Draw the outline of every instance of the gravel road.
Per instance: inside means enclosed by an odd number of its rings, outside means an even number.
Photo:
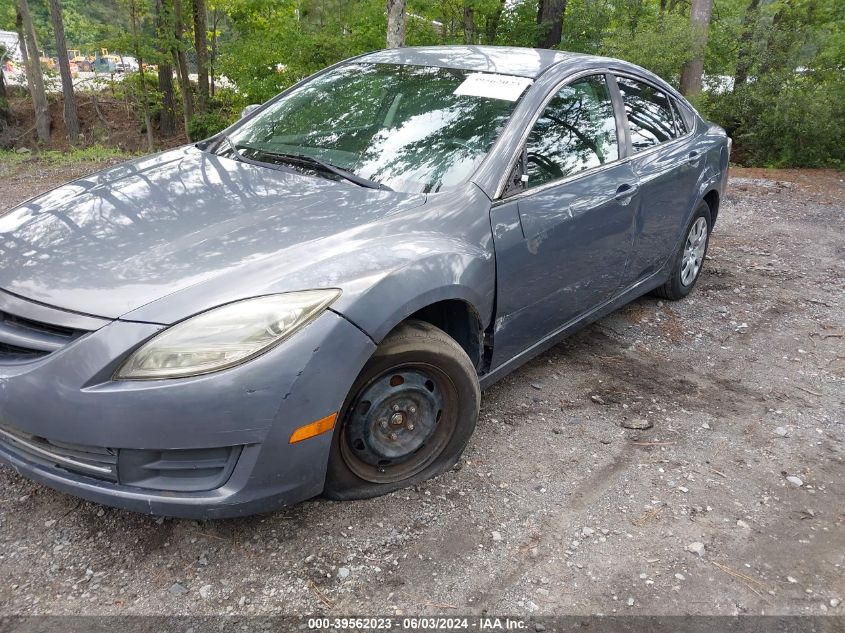
[[[400,613],[619,614],[845,614],[845,236],[843,175],[829,172],[735,170],[699,286],[688,299],[674,304],[645,297],[591,326],[486,391],[479,426],[458,468],[423,485],[369,501],[336,503],[318,499],[271,515],[206,523],[141,516],[78,500],[27,481],[8,468],[0,467],[0,594],[0,614],[299,614]],[[0,173],[0,210],[85,170],[86,165],[37,172],[25,163]],[[623,428],[624,423],[652,422],[645,432]]]

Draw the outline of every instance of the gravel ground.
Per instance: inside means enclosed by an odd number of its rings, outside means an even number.
[[[479,427],[457,469],[421,486],[369,501],[336,503],[318,499],[265,517],[202,523],[141,516],[78,500],[29,482],[4,466],[0,472],[0,614],[289,614],[409,613],[612,614],[845,614],[845,404],[845,229],[845,186],[839,173],[735,171],[697,290],[678,304],[644,297],[550,350],[485,393]],[[0,174],[0,210],[85,169],[85,165],[36,173],[25,165]],[[628,430],[621,425],[644,420],[654,424],[648,431]]]

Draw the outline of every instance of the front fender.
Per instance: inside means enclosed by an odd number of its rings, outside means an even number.
[[[332,308],[355,324],[378,343],[397,325],[417,311],[431,304],[446,300],[460,300],[469,304],[477,313],[482,327],[487,328],[493,316],[495,295],[495,258],[490,221],[490,200],[476,185],[469,184],[459,190],[430,195],[425,206],[417,210],[412,222],[400,217],[391,219],[378,234],[363,245],[371,274],[357,276],[343,285],[343,294]]]
[[[487,327],[492,317],[495,287],[495,266],[492,253],[478,248],[455,251],[448,251],[431,249],[430,255],[409,262],[403,266],[392,270],[366,289],[352,297],[345,295],[333,308],[365,332],[378,344],[397,325],[409,316],[426,306],[445,300],[460,300],[470,305],[477,314],[483,328]]]

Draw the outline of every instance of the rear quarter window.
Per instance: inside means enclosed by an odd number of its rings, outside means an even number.
[[[671,99],[678,124],[681,130],[681,135],[688,133],[694,129],[695,125],[695,116],[688,105],[683,102],[676,99]]]

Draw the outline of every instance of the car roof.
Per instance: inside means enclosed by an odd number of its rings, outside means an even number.
[[[536,78],[553,65],[563,61],[578,59],[586,60],[599,58],[582,54],[544,49],[501,46],[485,46],[466,45],[462,46],[444,46],[410,47],[382,50],[364,55],[354,60],[373,63],[385,63],[444,67],[479,72],[497,73],[532,78]]]

